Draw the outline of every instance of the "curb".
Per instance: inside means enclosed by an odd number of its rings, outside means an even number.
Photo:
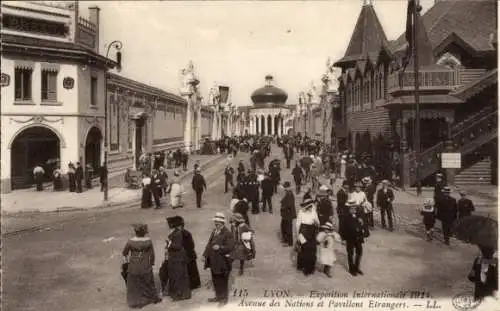
[[[136,200],[135,199],[126,201],[114,203],[111,202],[94,206],[88,208],[74,207],[61,207],[54,211],[49,211],[46,213],[73,212],[81,212],[95,210],[101,210],[105,213],[109,213],[119,209],[131,208],[135,207],[140,204],[140,199]],[[53,222],[52,222],[7,232],[2,232],[1,237],[9,237],[16,236],[23,233],[33,232],[37,231],[42,230],[47,227],[68,222],[73,220],[76,218],[71,218]],[[201,169],[203,170],[217,162],[218,162],[227,157],[228,156],[224,154],[217,157],[206,162],[201,164]],[[191,169],[184,174],[180,177],[180,181],[184,181],[188,178],[193,175],[194,171],[195,170]],[[40,214],[46,212],[34,211],[30,211],[30,213],[36,213]],[[20,214],[18,213],[11,213],[14,214]]]

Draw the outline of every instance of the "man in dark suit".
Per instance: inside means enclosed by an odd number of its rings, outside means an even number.
[[[443,179],[443,174],[441,173],[437,173],[435,177],[436,179],[434,187],[434,196],[433,196],[435,204],[438,205],[439,205],[439,201],[443,198],[443,194],[442,190],[446,185]]]
[[[328,187],[324,185],[322,185],[319,189],[318,196],[317,194],[318,203],[317,212],[320,224],[321,225],[325,224],[326,222],[331,221],[330,219],[333,215],[333,208],[332,203],[329,197],[328,196]]]
[[[160,194],[162,190],[161,191],[162,182],[162,178],[158,171],[157,170],[153,170],[151,180],[151,190],[155,203],[155,208],[158,209],[161,207],[160,199],[161,195]]]
[[[341,237],[346,243],[346,247],[349,269],[349,273],[354,276],[365,274],[360,269],[360,264],[363,251],[363,245],[365,236],[367,236],[365,231],[366,229],[363,222],[363,212],[358,205],[356,201],[351,200],[346,203],[346,207],[349,208],[348,212],[342,215],[342,227],[340,233]]]
[[[468,198],[465,196],[467,195],[465,191],[464,190],[460,190],[459,195],[460,193],[460,198],[457,203],[458,207],[458,217],[461,218],[468,216],[470,216],[475,209],[473,202]]]
[[[202,195],[203,191],[207,189],[207,186],[204,177],[200,174],[200,170],[201,169],[197,168],[193,177],[192,182],[192,187],[196,194],[196,202],[197,208],[201,208]]]
[[[224,176],[225,174],[225,193],[229,192],[228,191],[228,184],[230,184],[232,188],[234,188],[233,177],[234,173],[234,169],[232,168],[230,164],[228,164],[225,169]]]
[[[290,164],[291,160],[292,159],[294,154],[293,151],[293,147],[289,144],[291,143],[286,143],[283,149],[284,149],[284,153],[286,160],[286,165],[288,170],[290,168]]]
[[[374,228],[373,207],[375,206],[374,203],[374,199],[376,191],[376,186],[373,182],[370,176],[363,178],[364,189],[365,195],[366,193],[367,200],[372,206],[372,211],[368,213],[367,214],[367,220],[368,224],[366,224],[372,228]]]
[[[296,193],[299,194],[301,190],[301,186],[304,175],[302,168],[299,163],[299,161],[296,161],[296,165],[292,171],[292,173],[296,187]]]
[[[349,194],[349,183],[347,180],[343,180],[342,188],[338,191],[336,195],[337,199],[337,213],[339,221],[339,226],[341,223],[342,219],[342,215],[346,213],[346,204],[348,200]]]
[[[211,234],[202,257],[205,257],[205,269],[210,268],[215,292],[215,297],[207,299],[210,302],[218,302],[225,305],[228,301],[228,283],[230,274],[232,267],[232,260],[231,255],[234,249],[234,239],[232,233],[225,225],[225,215],[217,212],[213,220],[215,228]]]
[[[385,215],[387,214],[389,229],[391,231],[393,231],[393,207],[392,203],[394,200],[394,195],[393,191],[389,187],[389,182],[385,179],[382,183],[382,188],[378,190],[377,195],[377,205],[379,206],[381,214],[381,222],[382,228],[386,228],[386,222]]]
[[[248,200],[251,205],[252,214],[256,214],[260,213],[259,208],[259,183],[255,171],[250,171],[247,177],[246,185],[246,189],[245,190]]]
[[[266,207],[269,206],[269,213],[273,214],[272,213],[272,197],[274,193],[274,182],[271,178],[269,173],[267,173],[261,183],[262,193],[262,200],[263,204],[262,208],[262,212],[266,212]]]
[[[285,192],[285,194],[281,201],[281,207],[280,211],[281,217],[281,233],[282,243],[289,246],[293,246],[293,220],[297,218],[297,214],[295,204],[295,198],[291,186],[290,182],[286,181],[283,185]]]
[[[448,187],[444,187],[442,190],[443,196],[440,200],[438,204],[436,204],[437,210],[437,219],[441,220],[444,239],[445,244],[447,245],[451,244],[449,242],[452,232],[453,223],[457,218],[458,209],[457,208],[457,203],[455,199],[451,195],[451,189]]]
[[[82,182],[84,178],[84,174],[83,169],[80,162],[77,162],[76,165],[75,173],[76,187],[76,192],[78,193],[82,193],[83,191]]]

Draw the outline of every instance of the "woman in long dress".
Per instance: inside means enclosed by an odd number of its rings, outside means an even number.
[[[233,254],[233,259],[239,262],[239,275],[243,275],[244,271],[244,265],[245,261],[250,260],[255,258],[255,247],[254,242],[252,237],[253,233],[249,226],[245,223],[245,219],[242,215],[238,213],[233,213],[231,221],[231,230],[234,236],[235,246]]]
[[[171,229],[171,231],[166,242],[166,248],[168,279],[168,294],[174,301],[178,300],[191,299],[191,294],[190,283],[187,265],[188,260],[186,251],[184,248],[183,240],[182,223],[178,217],[167,218],[168,224]]]
[[[192,235],[189,231],[185,229],[185,224],[184,220],[181,216],[177,216],[181,224],[181,228],[183,235],[183,246],[186,252],[187,258],[187,269],[189,277],[190,287],[191,290],[199,288],[201,286],[201,282],[196,260],[197,260],[197,257],[195,249],[195,244]]]
[[[182,194],[183,196],[183,188],[179,181],[178,174],[175,175],[177,175],[173,180],[171,185],[171,189],[170,196],[171,206],[173,209],[183,207]]]
[[[310,275],[314,273],[317,257],[316,235],[317,235],[319,224],[319,219],[312,199],[307,199],[301,204],[301,208],[297,216],[297,223],[298,237],[297,239],[299,244],[297,258],[297,269],[301,271],[306,275]]]
[[[155,262],[155,254],[152,241],[147,235],[148,231],[147,225],[143,224],[134,225],[135,237],[130,238],[127,242],[122,253],[125,262],[128,262],[128,267],[126,280],[127,288],[127,303],[130,308],[141,308],[149,304],[162,302],[158,294],[155,284],[152,268]]]
[[[151,179],[148,175],[144,175],[143,179],[142,180],[142,189],[141,204],[141,208],[148,208],[152,207],[152,202],[151,183]]]

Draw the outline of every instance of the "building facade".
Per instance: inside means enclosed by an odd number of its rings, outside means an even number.
[[[497,86],[496,39],[496,16],[497,4],[495,0],[459,1],[439,1],[422,16],[417,24],[419,36],[416,40],[418,45],[419,67],[421,138],[421,151],[420,172],[425,184],[432,183],[433,175],[439,171],[445,173],[450,184],[496,183],[497,152]],[[339,86],[341,121],[347,135],[347,146],[357,154],[370,154],[379,164],[384,177],[398,180],[403,187],[413,186],[416,182],[416,156],[414,150],[414,130],[415,112],[414,83],[415,76],[413,60],[404,67],[407,44],[403,33],[397,40],[388,41],[371,3],[363,6],[344,57],[333,64],[342,70]],[[461,154],[460,169],[444,169],[440,158],[443,153]]]
[[[95,171],[102,165],[104,158],[104,137],[108,132],[109,146],[109,158],[108,169],[111,174],[135,167],[140,152],[152,152],[183,148],[193,151],[200,149],[200,139],[211,136],[214,113],[211,108],[203,107],[192,64],[184,70],[184,82],[180,90],[180,96],[107,72],[119,64],[100,55],[99,46],[99,7],[90,7],[86,19],[76,4],[14,1],[2,1],[1,99],[2,103],[1,120],[1,185],[2,193],[32,185],[33,168],[38,165],[43,167],[49,181],[54,169],[60,167],[65,174],[69,163],[81,162],[84,167],[89,164]],[[107,102],[108,129],[104,128]]]

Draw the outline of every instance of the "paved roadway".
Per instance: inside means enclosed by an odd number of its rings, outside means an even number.
[[[156,252],[156,270],[160,266],[163,256],[164,239],[168,232],[165,217],[175,214],[173,210],[166,208],[159,210],[142,210],[138,207],[105,213],[97,211],[75,214],[74,219],[57,225],[49,225],[39,232],[29,232],[5,238],[3,242],[4,285],[3,290],[4,310],[12,311],[23,310],[45,311],[127,310],[124,284],[119,274],[122,247],[132,234],[131,223],[144,222],[149,225]],[[257,258],[250,264],[244,276],[233,276],[233,288],[248,290],[250,296],[262,296],[264,289],[287,289],[296,295],[304,295],[311,289],[345,291],[371,289],[395,291],[406,290],[425,290],[435,297],[447,297],[471,287],[466,278],[473,258],[477,251],[475,247],[454,241],[448,248],[438,241],[430,242],[423,241],[420,219],[416,212],[416,205],[410,202],[398,203],[398,211],[403,217],[398,217],[396,231],[392,233],[379,228],[374,230],[366,243],[362,266],[365,276],[353,277],[347,273],[345,249],[339,244],[336,251],[338,260],[333,270],[333,280],[319,273],[307,278],[296,272],[293,266],[291,249],[282,247],[278,238],[280,192],[274,199],[275,214],[262,214],[250,217],[256,232]],[[186,219],[187,228],[192,232],[195,239],[202,282],[209,282],[208,270],[203,272],[201,254],[212,228],[211,218],[216,211],[228,212],[230,194],[223,194],[223,170],[225,163],[221,162],[205,171],[209,189],[204,196],[204,205],[202,209],[194,208],[194,198],[188,181],[186,185],[187,192],[186,207],[176,211]],[[173,303],[166,299],[161,304],[149,306],[144,310],[183,310],[200,307],[212,294],[211,289],[205,287],[195,291],[191,300]],[[289,169],[282,173],[282,180],[291,180]],[[273,157],[282,157],[278,147],[273,147]],[[247,159],[247,154],[237,156]]]

